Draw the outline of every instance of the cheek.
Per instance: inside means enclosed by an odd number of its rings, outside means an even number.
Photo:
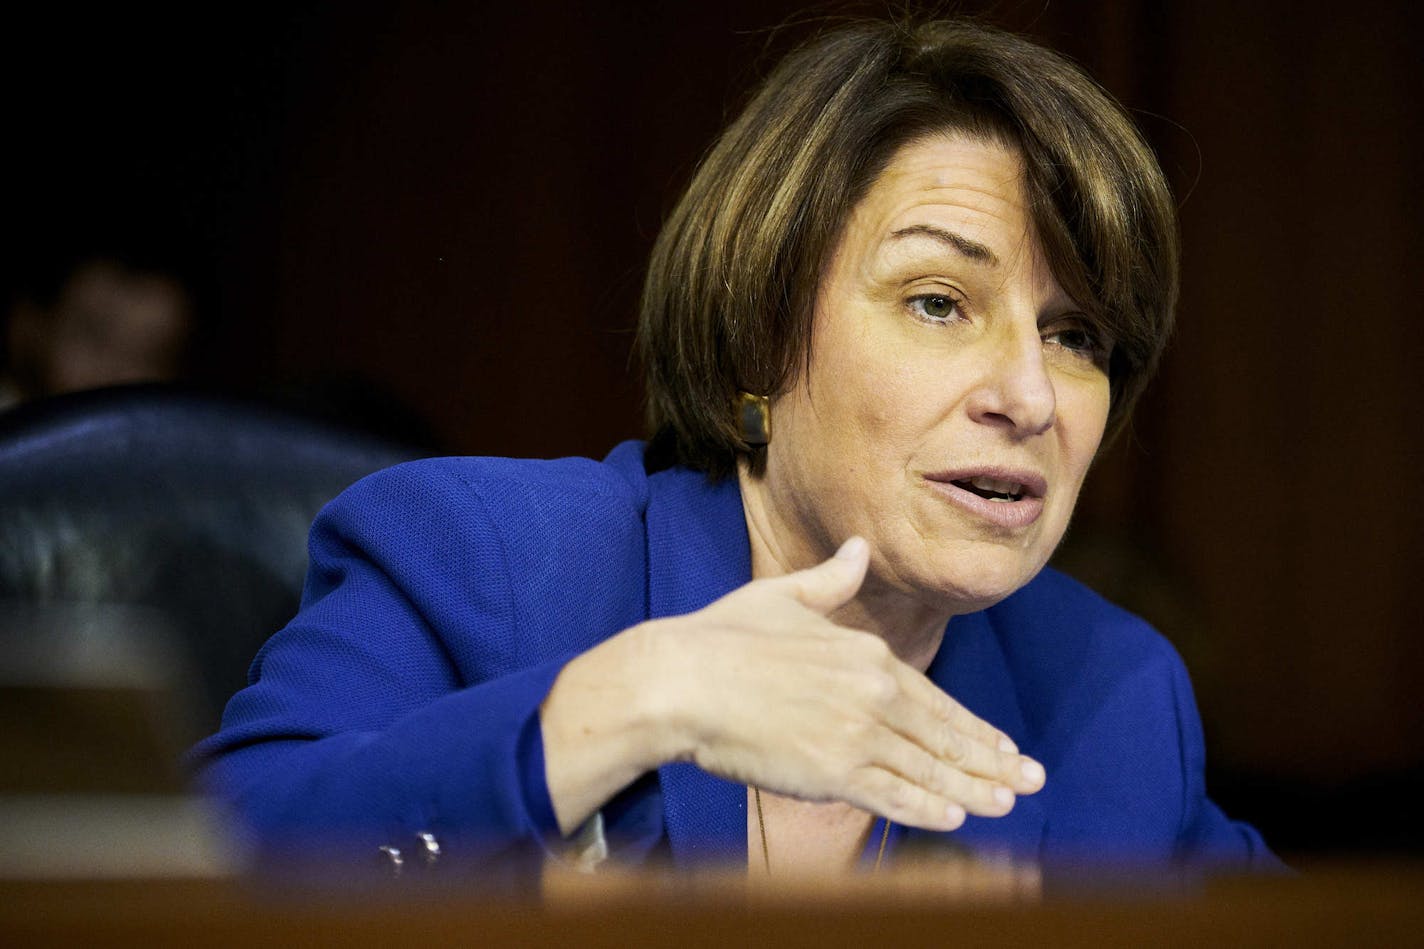
[[[837,354],[823,361],[819,375],[821,396],[830,394],[842,412],[868,430],[887,433],[901,426],[934,397],[936,388],[942,389],[943,365],[936,365],[878,341],[861,339],[840,348]]]
[[[1064,439],[1065,459],[1070,466],[1075,477],[1081,482],[1098,450],[1104,434],[1110,402],[1109,386],[1105,378],[1074,383],[1059,401],[1059,417]]]

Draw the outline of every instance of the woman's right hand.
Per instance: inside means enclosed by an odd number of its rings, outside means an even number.
[[[562,831],[570,832],[639,774],[672,760],[690,760],[711,774],[811,801],[839,800],[905,825],[942,831],[959,827],[967,813],[998,817],[1011,810],[1016,794],[1035,792],[1044,782],[1042,767],[1019,754],[1007,736],[965,709],[922,674],[899,660],[879,636],[837,625],[828,616],[855,597],[864,579],[870,554],[864,541],[853,537],[833,557],[812,568],[779,577],[752,581],[695,613],[651,621],[621,633],[568,664],[541,708],[548,787]]]

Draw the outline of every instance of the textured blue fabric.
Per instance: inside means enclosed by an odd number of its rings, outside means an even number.
[[[326,508],[312,527],[310,568],[300,613],[258,653],[246,687],[227,706],[221,731],[194,750],[208,788],[230,804],[259,845],[268,851],[309,854],[367,853],[428,830],[454,858],[488,865],[541,852],[557,832],[544,776],[537,707],[569,658],[643,619],[694,611],[750,580],[750,555],[737,485],[678,468],[645,476],[640,444],[624,443],[602,463],[586,460],[435,459],[402,465],[360,481]],[[1186,673],[1173,648],[1145,624],[1053,570],[1049,570],[991,610],[953,619],[929,674],[945,690],[1007,733],[1047,767],[1048,786],[1000,819],[972,818],[954,835],[896,831],[896,845],[914,841],[1049,859],[1207,860],[1272,867],[1276,863],[1252,829],[1227,820],[1205,795],[1201,728]],[[745,789],[684,764],[670,764],[632,786],[603,810],[614,851],[635,859],[665,848],[679,865],[745,857]]]

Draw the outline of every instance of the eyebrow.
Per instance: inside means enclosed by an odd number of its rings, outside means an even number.
[[[970,260],[992,266],[998,266],[999,260],[989,247],[958,234],[935,226],[924,224],[916,224],[895,231],[890,235],[892,239],[903,239],[916,236],[927,236],[951,247]]]

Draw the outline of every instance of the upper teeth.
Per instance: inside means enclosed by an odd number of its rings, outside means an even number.
[[[1018,483],[1003,481],[983,476],[976,476],[969,481],[973,486],[981,490],[1006,495],[1016,496],[1022,493],[1022,485]]]

